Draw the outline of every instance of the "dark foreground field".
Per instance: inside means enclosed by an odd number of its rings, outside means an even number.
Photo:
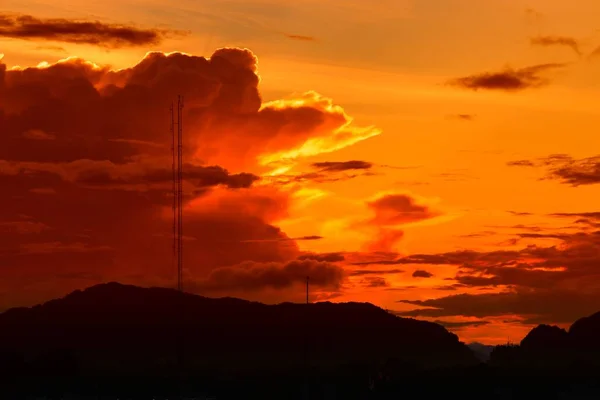
[[[15,377],[1,382],[0,397],[4,399],[31,399],[36,398],[59,399],[169,399],[181,398],[200,399],[341,399],[438,399],[442,398],[485,399],[600,399],[600,371],[587,369],[564,369],[542,370],[495,368],[483,365],[473,367],[419,371],[402,370],[379,373],[370,372],[367,367],[356,365],[325,374],[312,375],[299,371],[261,376],[257,375],[211,377],[207,374],[186,378],[151,376],[105,377],[32,377]]]

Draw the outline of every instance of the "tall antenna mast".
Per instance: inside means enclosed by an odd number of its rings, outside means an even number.
[[[182,115],[183,105],[183,96],[179,95],[177,98],[177,117],[175,120],[175,107],[172,101],[170,109],[171,117],[172,153],[173,203],[173,258],[177,265],[177,290],[183,292],[183,159],[182,145],[183,133]],[[177,132],[175,132],[175,126],[177,126]]]

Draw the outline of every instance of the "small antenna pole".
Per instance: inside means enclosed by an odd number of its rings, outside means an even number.
[[[307,275],[306,280],[306,304],[309,304],[309,278]]]

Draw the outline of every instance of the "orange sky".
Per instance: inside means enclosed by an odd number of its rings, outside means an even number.
[[[600,196],[599,134],[600,36],[596,19],[600,8],[598,1],[520,0],[382,0],[369,7],[365,1],[183,0],[177,6],[164,1],[110,0],[77,4],[60,0],[5,0],[0,18],[0,50],[8,70],[0,84],[0,160],[0,185],[8,196],[1,202],[0,235],[9,235],[0,253],[6,266],[0,274],[0,309],[40,301],[111,278],[142,284],[171,284],[170,266],[153,264],[170,254],[167,186],[148,171],[159,165],[171,168],[160,127],[168,121],[169,83],[186,91],[188,162],[196,166],[219,165],[233,174],[252,173],[257,179],[241,186],[221,176],[188,185],[186,274],[194,291],[208,295],[231,295],[270,302],[303,300],[301,275],[315,273],[315,300],[368,301],[401,314],[443,322],[463,340],[496,343],[520,340],[536,322],[565,324],[600,309],[595,267],[600,265],[597,202]],[[81,19],[99,21],[99,25],[121,24],[151,34],[155,28],[181,31],[138,42],[92,43],[97,31],[50,38],[44,27]],[[262,105],[258,103],[251,56],[240,52],[223,55],[237,70],[215,65],[209,74],[176,58],[147,57],[134,73],[128,73],[149,51],[180,52],[206,59],[222,47],[248,48],[258,59]],[[52,64],[73,55],[120,72],[114,73],[71,60],[64,63],[104,100],[98,100],[58,67],[23,70],[44,61]],[[131,86],[143,85],[153,96],[140,96]],[[424,306],[439,307],[437,311],[409,313]],[[121,98],[110,91],[109,82],[117,85]],[[285,238],[323,237],[317,240],[281,240]],[[209,87],[219,94],[204,96]],[[206,112],[189,111],[209,105]],[[28,23],[23,14],[39,19]],[[342,163],[363,160],[360,166]]]

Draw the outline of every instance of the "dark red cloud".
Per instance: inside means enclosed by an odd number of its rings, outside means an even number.
[[[443,326],[449,329],[456,330],[472,327],[478,327],[483,326],[489,324],[489,321],[482,320],[478,321],[469,321],[455,322],[439,320],[435,320],[434,322]]]
[[[81,44],[87,44],[110,48],[132,47],[154,45],[160,44],[165,37],[174,34],[182,35],[182,32],[154,29],[145,29],[119,24],[109,24],[98,21],[70,20],[62,18],[44,19],[22,14],[14,14],[0,13],[0,37],[28,40],[43,40]]]
[[[387,287],[390,285],[389,284],[385,278],[381,277],[376,277],[370,276],[368,277],[362,278],[358,283],[360,284],[359,285],[365,288],[380,288]]]
[[[323,262],[338,262],[345,261],[345,257],[343,253],[307,253],[299,256],[298,259],[301,260],[313,260]]]
[[[316,150],[331,151],[378,133],[371,128],[358,129],[350,125],[351,118],[329,100],[311,92],[293,100],[263,104],[258,88],[257,58],[247,49],[219,49],[209,58],[179,54],[149,53],[137,66],[116,71],[74,57],[45,67],[10,69],[0,62],[0,191],[11,194],[0,197],[0,308],[31,304],[92,284],[113,280],[142,285],[173,285],[175,276],[172,255],[171,137],[169,133],[169,106],[179,93],[185,97],[184,120],[184,273],[186,281],[207,283],[194,288],[208,290],[212,271],[233,268],[241,277],[252,263],[251,274],[290,273],[289,263],[306,256],[298,250],[297,240],[319,240],[318,235],[291,238],[276,225],[289,214],[290,193],[257,179],[266,168],[261,157],[297,149],[313,139],[324,146]],[[324,298],[340,290],[324,288],[318,295]],[[284,294],[270,298],[273,302],[286,298]],[[324,261],[334,255],[314,255]],[[317,275],[328,269],[307,271]]]
[[[563,46],[568,47],[574,51],[577,55],[581,56],[581,53],[578,42],[575,38],[563,36],[538,36],[530,39],[530,43],[533,45],[546,47],[553,46]]]
[[[375,275],[380,275],[399,274],[404,272],[403,270],[397,269],[385,269],[381,270],[369,269],[370,270],[364,269],[360,269],[362,270],[356,270],[351,272],[350,275],[353,276]]]
[[[318,288],[325,288],[335,290],[339,288],[345,277],[344,268],[330,263],[305,259],[307,260],[296,260],[285,263],[261,263],[245,262],[239,265],[223,267],[212,270],[206,279],[196,284],[200,292],[228,292],[259,291],[267,288],[282,289],[305,284],[306,278],[310,276],[310,284]]]
[[[434,275],[429,272],[424,270],[415,270],[412,275],[412,277],[417,278],[430,278]]]
[[[355,160],[340,162],[318,162],[311,164],[311,166],[323,172],[336,172],[352,170],[363,170],[372,168],[373,164],[369,162],[365,161]]]
[[[454,79],[448,82],[451,85],[467,89],[478,90],[491,90],[518,91],[531,88],[537,88],[548,84],[548,80],[541,75],[550,70],[564,67],[566,65],[553,63],[551,64],[544,64],[527,67],[519,69],[507,68],[499,72],[490,72]]]
[[[568,155],[562,154],[557,154],[535,160],[522,160],[509,162],[508,166],[516,166],[539,167],[547,170],[547,179],[552,179],[575,187],[579,186],[596,184],[600,183],[600,156],[596,156],[580,159],[575,159]]]

